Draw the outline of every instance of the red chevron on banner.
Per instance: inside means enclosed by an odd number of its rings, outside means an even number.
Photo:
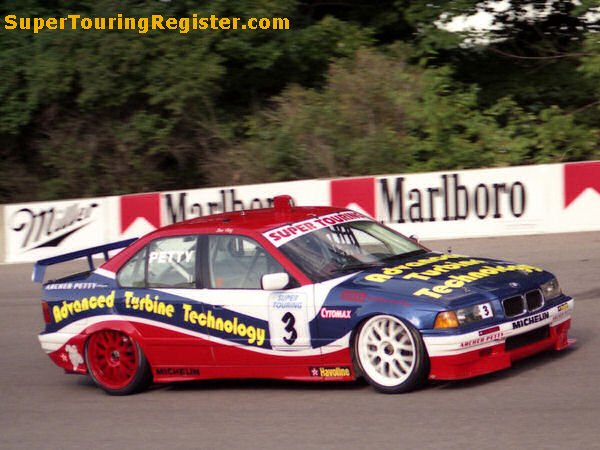
[[[120,197],[121,223],[120,230],[122,234],[136,219],[141,218],[145,219],[148,223],[158,229],[161,225],[160,202],[160,193],[151,193],[149,194],[141,194],[125,195]]]
[[[564,165],[564,208],[567,208],[581,193],[588,188],[594,189],[600,195],[600,161],[587,162],[569,163]]]
[[[376,217],[375,196],[375,177],[360,178],[333,180],[330,181],[331,206],[354,209],[367,214],[374,218]]]

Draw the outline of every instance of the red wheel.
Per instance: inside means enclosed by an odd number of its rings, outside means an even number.
[[[105,330],[92,334],[87,342],[85,354],[86,362],[89,372],[95,383],[111,395],[124,395],[133,393],[146,387],[150,380],[150,371],[145,357],[139,345],[130,337],[124,333],[114,330]]]

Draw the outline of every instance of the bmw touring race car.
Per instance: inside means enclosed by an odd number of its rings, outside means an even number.
[[[42,347],[56,365],[71,373],[89,374],[96,384],[110,394],[123,395],[142,390],[151,382],[159,383],[220,378],[265,378],[312,381],[343,381],[364,377],[378,392],[398,393],[415,389],[428,379],[451,380],[468,378],[507,368],[513,361],[547,350],[562,350],[572,343],[568,336],[574,300],[562,293],[554,275],[532,265],[454,254],[433,252],[358,212],[330,207],[294,207],[289,196],[277,196],[273,208],[232,212],[194,219],[164,227],[141,238],[109,244],[38,261],[33,272],[34,281],[43,282],[47,266],[82,257],[88,258],[91,270],[45,283],[41,297],[46,329],[38,336]],[[107,262],[95,269],[92,255],[104,253]],[[124,248],[110,259],[107,252]]]

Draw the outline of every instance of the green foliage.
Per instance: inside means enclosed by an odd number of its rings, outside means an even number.
[[[43,31],[39,33],[0,30],[0,202],[45,199],[293,179],[596,159],[600,158],[600,29],[585,16],[598,2],[587,0],[579,2],[509,0],[510,10],[493,12],[497,30],[486,33],[451,33],[439,25],[461,15],[474,13],[484,5],[465,0],[422,1],[384,0],[375,5],[359,0],[336,2],[286,0],[136,1],[116,4],[109,0],[48,1],[26,0],[0,5],[0,22],[8,13],[20,16],[63,16],[73,13],[96,17],[152,15],[242,17],[288,17],[291,30],[196,30],[183,35],[175,31]],[[546,13],[531,16],[530,8]]]
[[[416,70],[397,56],[385,56],[373,50],[361,50],[353,61],[343,60],[332,64],[324,90],[317,91],[293,87],[277,98],[275,108],[253,117],[249,124],[245,145],[236,149],[236,157],[226,158],[237,163],[231,168],[242,182],[258,182],[265,179],[278,180],[385,173],[483,167],[576,160],[598,157],[597,132],[577,123],[575,116],[553,106],[535,114],[528,112],[507,95],[485,109],[479,108],[477,86],[457,83],[449,66],[436,69]],[[264,162],[260,167],[252,163],[258,159]]]
[[[342,60],[333,64],[328,73],[326,86],[322,92],[293,86],[276,99],[277,109],[265,111],[252,117],[248,124],[247,139],[241,148],[236,149],[237,158],[227,158],[237,162],[232,171],[245,174],[240,181],[257,181],[266,177],[276,180],[297,179],[311,177],[360,174],[387,171],[391,167],[402,163],[403,151],[397,147],[405,132],[404,119],[406,106],[415,91],[418,79],[402,61],[381,55],[372,50],[360,50],[352,60]],[[257,160],[264,162],[260,167],[252,162]]]
[[[583,47],[583,55],[581,59],[581,64],[578,69],[596,88],[596,93],[600,95],[600,34],[590,34],[587,38]]]
[[[24,82],[28,77],[30,70],[28,70],[30,62],[33,57],[33,47],[26,35],[9,35],[5,34],[1,36],[2,42],[2,51],[0,51],[0,94],[0,134],[13,135],[17,134],[20,128],[29,123],[36,104],[28,85]]]

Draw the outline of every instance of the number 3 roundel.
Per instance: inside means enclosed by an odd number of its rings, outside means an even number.
[[[283,350],[291,350],[310,347],[311,343],[308,321],[309,311],[309,296],[305,293],[294,290],[289,291],[272,293],[269,299],[269,324],[271,340],[271,345],[274,349]]]

